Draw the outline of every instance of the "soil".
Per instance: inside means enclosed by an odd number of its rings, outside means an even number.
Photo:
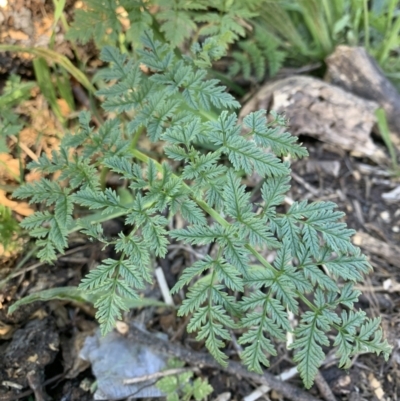
[[[331,354],[321,369],[322,378],[332,390],[337,400],[354,401],[397,400],[400,396],[400,350],[400,271],[399,267],[400,215],[398,204],[386,202],[381,196],[399,185],[399,180],[389,173],[388,165],[378,166],[369,160],[353,157],[346,151],[304,136],[300,138],[309,151],[311,157],[292,163],[293,176],[292,187],[288,195],[292,199],[329,200],[337,203],[340,210],[345,211],[348,225],[357,231],[356,240],[369,239],[368,247],[362,249],[370,258],[374,271],[361,286],[363,293],[358,306],[374,317],[381,316],[385,335],[394,350],[388,362],[374,355],[362,355],[356,358],[351,368],[346,371],[336,368]],[[88,401],[93,399],[92,389],[96,379],[88,363],[80,360],[78,356],[85,338],[95,332],[97,325],[94,318],[95,310],[88,304],[61,301],[37,302],[23,306],[12,315],[8,315],[8,309],[16,300],[40,290],[66,286],[76,286],[93,265],[109,255],[110,250],[101,248],[98,244],[86,242],[83,237],[76,235],[70,238],[70,246],[66,255],[60,256],[52,267],[30,258],[21,263],[31,247],[26,242],[22,250],[6,255],[0,271],[0,316],[0,401],[24,400],[28,401],[37,400]],[[124,316],[124,321],[143,320],[149,331],[166,333],[171,341],[189,346],[196,350],[204,350],[204,345],[195,342],[193,336],[186,333],[187,320],[179,318],[167,308],[151,307],[131,311]],[[258,386],[255,382],[228,374],[216,369],[205,368],[201,370],[201,377],[207,377],[214,390],[210,400],[229,392],[232,400],[240,400],[247,396]],[[170,287],[174,285],[183,268],[193,261],[193,254],[185,248],[171,248],[169,255],[164,261],[159,261]],[[35,18],[51,17],[50,2],[19,0],[14,5],[17,10],[30,10],[34,28],[40,31],[42,41],[47,31]],[[3,54],[0,58],[0,73],[16,72],[28,76],[32,75],[32,67],[27,60],[3,59]],[[276,376],[292,367],[291,354],[279,345],[277,358],[273,358],[268,372]],[[106,235],[112,236],[119,232],[122,224],[119,220],[108,222],[104,228]],[[11,29],[8,36],[17,42],[26,39],[26,33]],[[148,288],[146,295],[162,299],[158,287]],[[237,359],[237,348],[233,340],[227,351],[233,359]],[[52,136],[43,147],[49,150],[58,144]],[[322,397],[316,384],[309,392],[316,397]],[[301,380],[295,376],[289,383],[302,388]],[[284,400],[277,392],[271,392],[268,399]],[[385,252],[382,244],[388,245],[389,251]],[[3,32],[3,40],[7,40],[7,35]]]

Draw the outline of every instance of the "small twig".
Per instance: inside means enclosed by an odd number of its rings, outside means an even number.
[[[358,286],[354,286],[354,289],[360,290],[364,293],[373,293],[382,292],[387,293],[400,292],[400,283],[394,283],[391,287],[387,288],[383,286],[373,286],[375,287],[369,286],[364,286],[360,285]]]
[[[155,270],[155,275],[161,292],[165,303],[168,305],[174,306],[174,302],[170,293],[170,291],[163,271],[161,267],[157,267]]]
[[[321,374],[319,370],[315,378],[315,383],[318,388],[320,393],[325,400],[328,401],[337,401],[331,389],[322,374]]]
[[[177,330],[172,336],[170,340],[172,342],[176,341],[183,333],[190,319],[190,316],[188,315],[186,316],[185,316],[183,321],[180,325],[180,326]]]
[[[249,372],[240,362],[230,361],[227,367],[223,367],[209,354],[197,352],[193,350],[187,349],[180,345],[171,343],[160,339],[151,333],[144,331],[131,324],[128,337],[132,338],[136,343],[140,343],[161,353],[174,356],[192,365],[200,367],[206,367],[223,371],[229,374],[249,379],[261,384],[267,385],[272,389],[278,392],[288,399],[298,401],[319,401],[318,399],[304,391],[288,383],[285,383],[268,373],[261,375],[253,372]]]
[[[292,206],[294,202],[295,201],[291,198],[287,196],[285,196],[284,200],[284,204],[285,202],[288,206]]]
[[[196,258],[200,259],[204,259],[205,255],[200,253],[201,252],[197,252],[192,248],[184,245],[178,244],[172,244],[168,246],[168,249],[175,250],[183,250],[188,252],[189,253],[193,254]]]
[[[10,139],[17,144],[19,143],[20,148],[33,160],[38,162],[38,158],[35,153],[34,153],[24,144],[19,141],[18,141],[17,137],[13,135],[9,135]]]
[[[0,282],[0,288],[7,282],[12,279],[30,271],[42,266],[48,264],[47,262],[38,262],[10,274],[5,279]],[[85,245],[71,249],[62,254],[61,253],[57,255],[57,259],[63,256],[65,256],[78,252],[87,248],[92,245],[88,244],[90,245]]]
[[[130,384],[134,384],[143,382],[151,380],[158,380],[161,378],[172,375],[175,375],[191,371],[200,371],[196,368],[174,368],[176,369],[171,369],[151,374],[145,375],[139,377],[128,379],[123,380],[123,384],[127,385]]]
[[[269,392],[271,389],[270,387],[266,385],[262,385],[245,397],[244,396],[243,401],[254,401],[261,397],[265,394]],[[297,368],[292,368],[286,371],[275,377],[278,379],[284,381],[288,380],[298,374]]]
[[[27,373],[27,378],[29,385],[29,386],[32,390],[35,396],[36,401],[44,401],[48,398],[47,397],[43,389],[43,383],[41,383],[38,372],[33,371],[31,371]]]
[[[23,386],[19,384],[8,380],[5,380],[1,382],[2,387],[3,386],[10,387],[19,391],[23,389]]]
[[[19,394],[9,395],[0,395],[0,401],[14,401],[23,398],[27,397],[33,393],[33,389],[29,389]],[[43,387],[45,387],[50,384],[58,380],[63,378],[65,376],[65,372],[55,376],[49,379],[43,383]]]
[[[156,382],[160,379],[147,383],[135,391],[133,393],[129,394],[128,399],[130,400],[138,397],[134,397],[136,396],[144,390],[144,389],[155,386],[158,383]],[[122,398],[114,399],[114,401],[124,401],[128,398],[124,397]]]
[[[313,71],[320,68],[322,64],[320,62],[316,62],[316,63],[309,64],[298,68],[290,68],[292,67],[281,68],[277,73],[275,77],[280,79],[283,78],[295,75],[304,74],[302,73]]]
[[[320,194],[320,192],[318,190],[308,183],[301,177],[292,171],[291,174],[291,175],[295,181],[296,181],[300,184],[312,194],[315,196],[319,196]]]
[[[243,352],[243,348],[238,342],[234,332],[231,329],[230,331],[230,335],[234,350],[235,349],[238,355],[239,354],[242,352]]]

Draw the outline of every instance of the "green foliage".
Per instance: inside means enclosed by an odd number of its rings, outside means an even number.
[[[194,374],[193,371],[189,371],[166,376],[157,382],[156,387],[165,393],[167,401],[188,401],[193,399],[199,401],[206,399],[208,395],[212,394],[213,389],[206,379],[199,378],[193,379]],[[168,361],[168,369],[177,369],[182,368],[185,364],[177,360],[173,359]]]
[[[398,12],[400,4],[398,0],[332,0],[328,1],[314,0],[301,0],[294,2],[283,0],[264,0],[258,4],[256,11],[259,15],[253,23],[262,27],[274,45],[282,52],[283,56],[292,63],[300,66],[313,61],[322,61],[334,51],[337,46],[343,44],[351,46],[364,46],[367,50],[378,62],[387,75],[398,85],[400,81],[400,67],[397,52],[399,46],[400,16]],[[256,66],[260,56],[252,48],[244,57],[250,58]]]
[[[154,29],[158,38],[165,40],[171,47],[190,48],[199,55],[195,63],[199,66],[209,68],[213,61],[227,55],[228,70],[227,75],[232,80],[240,76],[246,80],[260,82],[267,76],[273,77],[283,65],[300,66],[312,62],[322,62],[338,45],[363,46],[374,56],[389,78],[399,85],[400,79],[400,63],[397,56],[399,44],[400,20],[398,0],[333,0],[329,1],[313,0],[301,0],[294,2],[283,0],[219,0],[215,1],[167,0],[134,1],[130,0],[84,0],[84,8],[76,10],[75,19],[68,33],[68,38],[85,43],[92,38],[100,49],[106,44],[118,45],[123,51],[132,45],[135,50],[141,47],[140,34],[147,29]],[[199,45],[199,39],[204,41],[203,45]]]
[[[379,131],[389,153],[391,161],[391,166],[392,174],[399,176],[400,172],[399,166],[397,160],[397,156],[396,149],[393,143],[385,111],[383,108],[378,108],[375,112],[375,114]]]
[[[116,43],[118,40],[118,36],[122,29],[120,21],[117,14],[118,2],[115,0],[85,0],[85,7],[81,9],[76,10],[74,22],[67,34],[68,39],[80,41],[82,43],[87,43],[90,39],[94,38],[99,47],[109,41],[109,43]],[[140,2],[132,2],[138,4]],[[137,7],[137,11],[139,11],[139,7]]]
[[[230,54],[234,61],[230,65],[228,75],[233,78],[241,73],[244,79],[250,81],[255,80],[260,82],[264,80],[268,71],[269,77],[273,77],[282,66],[288,54],[280,47],[280,43],[268,30],[263,24],[258,24],[253,22],[255,31],[244,40],[240,40],[237,44],[238,50],[233,50]]]
[[[30,166],[46,174],[61,173],[56,182],[46,178],[22,187],[15,192],[16,198],[26,198],[46,206],[46,212],[37,212],[22,223],[36,239],[41,249],[38,256],[49,263],[67,247],[68,233],[77,229],[91,238],[98,237],[105,245],[114,246],[117,257],[104,260],[82,280],[80,288],[98,298],[95,304],[103,333],[108,332],[127,308],[126,299],[137,299],[146,282],[152,282],[151,255],[165,257],[171,239],[195,245],[211,244],[212,252],[186,269],[172,291],[188,289],[178,314],[191,316],[188,327],[222,365],[226,365],[228,357],[223,350],[232,330],[239,329],[243,333],[239,339],[244,348],[241,359],[249,369],[262,373],[262,366],[268,366],[270,356],[276,354],[276,341],[284,341],[287,333],[294,330],[295,359],[305,384],[309,388],[331,342],[328,333],[336,333],[334,342],[342,365],[347,366],[351,357],[359,352],[371,351],[388,357],[391,348],[383,339],[378,320],[370,320],[353,308],[359,293],[352,288],[371,268],[366,258],[350,241],[353,230],[348,229],[343,221],[344,216],[332,202],[295,202],[285,214],[280,207],[289,188],[290,166],[282,157],[303,157],[308,153],[285,129],[284,119],[274,114],[269,121],[264,110],[251,113],[240,124],[234,110],[240,104],[215,80],[207,80],[205,71],[196,65],[197,56],[180,58],[166,45],[154,39],[148,30],[143,36],[143,46],[137,61],[111,47],[104,47],[102,57],[110,66],[101,73],[111,84],[97,93],[104,97],[104,109],[116,116],[126,113],[130,120],[125,124],[117,118],[110,119],[96,132],[91,127],[89,114],[81,114],[79,132],[66,135],[58,152],[54,151],[51,159],[44,156]],[[166,155],[174,162],[161,164],[128,144],[143,129],[152,141],[163,140]],[[131,195],[123,198],[111,188],[102,189],[96,172],[105,166],[127,183]],[[98,223],[116,215],[124,216],[126,228],[116,239],[105,238]],[[257,174],[264,179],[261,204],[254,204],[242,179],[243,174]],[[73,220],[74,205],[97,211],[95,222]],[[188,223],[184,228],[167,231],[166,226],[177,213]],[[288,311],[298,317],[300,325],[293,329],[288,318]],[[263,255],[270,250],[276,250],[275,260],[270,264]],[[152,73],[146,75],[139,66],[146,65]],[[339,315],[339,305],[347,308]]]
[[[0,99],[0,105],[2,109],[7,107],[9,108],[30,97],[30,90],[36,85],[30,81],[25,83],[21,82],[21,78],[17,75],[11,74],[7,80],[1,94]]]
[[[18,138],[20,132],[25,125],[18,115],[12,109],[16,104],[30,97],[30,91],[36,85],[32,83],[22,83],[20,77],[15,75],[11,74],[5,84],[0,97],[0,153],[10,153],[7,142],[7,138],[11,136]],[[21,231],[17,220],[13,217],[10,209],[4,205],[0,205],[0,242],[5,249],[9,248],[12,244],[16,237]],[[0,161],[1,168],[8,170],[18,183],[23,181],[22,166],[20,162],[20,174],[16,176],[4,161]]]
[[[5,84],[0,97],[0,152],[9,152],[6,141],[7,137],[13,135],[18,137],[18,135],[24,125],[17,115],[12,109],[13,106],[22,101],[29,98],[31,89],[36,85],[32,83],[22,83],[20,77],[15,75],[11,74]]]
[[[172,47],[184,47],[191,48],[198,58],[193,62],[200,67],[210,67],[213,61],[225,56],[229,47],[237,43],[237,49],[229,53],[234,61],[229,63],[228,77],[233,78],[240,74],[247,80],[252,80],[252,73],[258,81],[262,81],[268,72],[270,76],[274,76],[286,58],[286,53],[280,47],[280,42],[262,24],[256,22],[255,18],[260,16],[265,5],[263,0],[255,0],[243,2],[238,0],[197,1],[187,0],[153,0],[149,1],[113,0],[85,0],[83,8],[76,10],[75,19],[67,35],[69,39],[85,43],[92,39],[100,49],[105,45],[118,45],[122,50],[133,44],[135,51],[144,45],[140,40],[140,34],[147,29],[152,29]],[[199,39],[205,41],[200,46]]]
[[[90,303],[94,304],[97,300],[98,296],[97,297],[87,293],[84,289],[71,286],[61,287],[52,288],[33,293],[19,300],[9,307],[9,313],[12,313],[22,306],[35,302],[42,301],[58,300],[79,303]],[[140,298],[135,300],[129,299],[124,299],[126,306],[131,309],[149,306],[162,307],[168,307],[168,305],[154,299],[148,298]]]
[[[0,242],[6,251],[17,235],[21,231],[17,221],[12,217],[11,210],[4,205],[0,205]]]
[[[140,34],[149,28],[156,29],[157,34],[162,37],[173,47],[183,45],[186,41],[193,39],[190,44],[197,44],[197,37],[207,38],[212,37],[219,43],[210,47],[210,42],[205,42],[204,56],[210,52],[215,52],[217,46],[225,46],[245,36],[245,20],[251,18],[255,15],[251,10],[256,0],[247,2],[219,0],[215,1],[211,4],[208,0],[153,0],[149,1],[115,0],[84,0],[84,8],[76,10],[74,21],[68,34],[69,39],[77,40],[82,43],[86,43],[93,38],[99,48],[106,44],[115,44],[123,42],[125,46],[129,44],[141,45]],[[123,18],[127,19],[129,27],[124,27]]]
[[[62,113],[59,105],[57,101],[58,97],[63,98],[67,103],[70,109],[74,110],[74,99],[70,82],[67,72],[64,68],[57,66],[53,69],[50,68],[45,58],[41,57],[33,59],[33,65],[36,80],[41,91],[51,108],[54,114],[61,123],[65,125],[65,119]]]

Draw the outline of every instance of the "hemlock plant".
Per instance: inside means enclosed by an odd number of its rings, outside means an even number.
[[[197,339],[204,340],[209,352],[224,366],[228,358],[223,349],[232,329],[240,329],[239,343],[243,346],[242,361],[250,369],[261,373],[269,364],[269,356],[277,354],[271,339],[285,341],[287,332],[294,332],[294,359],[306,387],[310,387],[329,345],[336,347],[340,366],[349,367],[353,355],[365,352],[383,353],[387,359],[392,348],[382,338],[380,319],[367,319],[365,312],[354,309],[360,292],[353,288],[371,268],[365,256],[349,241],[354,232],[341,221],[344,215],[332,202],[294,202],[286,214],[278,211],[290,186],[290,165],[282,157],[307,157],[307,152],[294,137],[283,131],[285,120],[275,114],[269,123],[264,110],[249,113],[240,124],[235,111],[241,105],[215,80],[208,80],[206,71],[198,67],[202,49],[197,47],[193,57],[178,58],[168,45],[155,41],[150,32],[143,35],[143,49],[137,51],[139,59],[135,61],[110,46],[102,50],[101,59],[111,65],[101,76],[113,84],[97,92],[104,97],[103,109],[112,116],[96,132],[90,125],[89,113],[81,113],[79,132],[63,137],[59,152],[54,151],[51,158],[45,155],[29,166],[45,175],[59,174],[56,180],[43,178],[18,189],[14,197],[45,205],[46,210],[37,212],[22,222],[40,248],[38,258],[51,263],[68,245],[68,234],[77,230],[114,248],[119,257],[106,259],[83,279],[80,287],[96,298],[97,317],[104,334],[111,330],[126,308],[127,300],[137,298],[147,282],[152,282],[151,256],[164,257],[171,239],[195,245],[212,245],[212,252],[185,269],[171,292],[187,288],[186,296],[179,310],[179,315],[191,315],[188,332],[198,332]],[[174,162],[160,164],[132,145],[144,129],[151,141],[163,141],[166,156]],[[262,177],[262,204],[253,204],[242,177],[255,173]],[[119,175],[128,189],[123,196],[111,188],[103,188],[99,172],[103,168]],[[100,221],[124,216],[125,228],[115,239],[105,238]],[[185,228],[167,231],[166,226],[177,213],[188,223]],[[74,206],[97,211],[87,218],[73,220]],[[265,250],[277,250],[273,264],[265,259]],[[287,313],[292,312],[300,322],[293,330]],[[126,124],[118,117],[123,115],[130,121]]]

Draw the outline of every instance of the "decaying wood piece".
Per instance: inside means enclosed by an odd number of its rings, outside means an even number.
[[[383,241],[379,240],[364,232],[358,231],[354,237],[353,236],[353,241],[355,245],[359,246],[367,251],[372,254],[384,259],[389,263],[395,266],[397,266],[400,259],[400,247],[387,243]]]
[[[377,103],[363,99],[318,79],[302,76],[295,76],[264,85],[242,109],[241,113],[242,117],[253,111],[261,109],[272,110],[285,114],[289,121],[289,130],[294,135],[305,134],[315,137],[323,141],[336,145],[360,155],[367,156],[377,161],[381,161],[385,158],[384,154],[374,143],[370,137],[371,131],[376,119],[374,113],[378,107]]]
[[[388,203],[396,203],[400,201],[400,186],[397,186],[396,188],[388,192],[382,194],[382,198]]]
[[[328,80],[333,84],[339,86],[352,93],[363,98],[377,102],[386,112],[391,130],[397,135],[397,144],[400,144],[400,95],[396,88],[386,77],[374,59],[368,55],[365,49],[361,47],[338,46],[333,54],[328,57],[326,61],[328,68]]]

